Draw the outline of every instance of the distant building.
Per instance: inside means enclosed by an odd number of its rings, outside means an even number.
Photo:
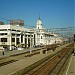
[[[4,22],[0,21],[0,25],[4,25]]]
[[[62,38],[57,35],[59,34],[48,32],[50,31],[45,31],[47,30],[42,27],[42,22],[40,18],[41,17],[39,17],[36,23],[36,28],[30,28],[32,29],[26,28],[24,28],[24,21],[20,20],[12,20],[11,19],[10,24],[6,25],[0,25],[0,46],[6,47],[10,50],[14,49],[12,48],[14,47],[12,46],[17,47],[20,45],[22,45],[22,47],[28,48],[29,47],[33,47],[35,45],[45,45],[57,43],[62,43]]]
[[[22,20],[10,20],[10,25],[15,25],[24,26],[24,21]]]

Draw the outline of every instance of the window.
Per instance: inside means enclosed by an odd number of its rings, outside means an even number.
[[[12,29],[12,31],[17,31],[13,29]]]
[[[27,35],[24,36],[27,37]]]
[[[20,32],[20,30],[17,30],[17,32]]]
[[[17,34],[17,36],[20,36],[20,34]]]
[[[7,38],[1,38],[1,42],[7,42]]]
[[[15,42],[15,38],[12,38],[12,42]]]
[[[14,32],[13,34],[12,32],[12,36],[15,36]]]
[[[0,35],[7,35],[7,33],[0,33]]]
[[[7,31],[7,29],[0,29],[0,31]]]
[[[33,37],[33,35],[30,36]]]

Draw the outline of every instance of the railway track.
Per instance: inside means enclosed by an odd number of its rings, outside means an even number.
[[[51,60],[51,58],[49,59],[45,62],[40,65],[32,70],[22,75],[59,75],[61,70],[67,59],[71,53],[72,51],[73,46],[74,47],[73,43],[69,45],[64,48],[58,53],[54,56],[53,56]]]
[[[60,54],[64,55],[66,52],[67,54],[68,49],[70,49],[72,47],[72,43],[71,45],[67,46],[64,48],[59,52],[55,54],[56,55],[52,57],[52,60],[51,58],[46,61],[47,62],[42,63],[42,65],[40,65],[36,68],[32,70],[27,72],[27,73],[24,74],[23,72],[23,75],[29,74],[27,75],[45,75],[49,74],[50,75],[49,72],[50,74],[50,69],[51,71],[53,67],[54,66],[49,64],[54,64],[56,62],[57,64],[59,60],[60,62],[61,58],[63,58],[63,56],[60,56],[62,55]],[[0,67],[6,65],[17,61],[26,57],[31,57],[32,56],[40,53],[40,49],[39,49],[32,51],[31,55],[29,51],[24,53],[17,54],[9,56],[10,57],[1,58],[0,61]],[[64,49],[66,49],[67,47],[67,50],[64,51]],[[53,61],[53,59],[54,59],[54,60]],[[57,61],[54,61],[55,60]],[[62,54],[62,53],[63,53],[63,54]]]
[[[29,51],[22,53],[13,55],[7,56],[9,57],[0,58],[0,67],[6,65],[17,61],[26,57],[31,57],[32,56],[40,53],[39,50],[41,49],[36,50],[32,51],[31,55]]]
[[[62,70],[63,67],[68,58],[71,53],[72,52],[70,52],[66,53],[63,57],[62,56],[58,63],[55,64],[55,66],[53,66],[52,70],[47,73],[46,75],[59,75],[61,70]]]
[[[36,49],[32,51],[31,55],[30,52],[30,51],[25,52],[17,54],[12,55],[5,57],[0,58],[0,67],[6,65],[17,61],[26,57],[30,57],[34,55],[39,54],[42,47],[41,48],[37,48],[37,51]],[[56,45],[54,44],[52,45],[47,47],[47,48],[53,46],[57,46],[57,43]]]

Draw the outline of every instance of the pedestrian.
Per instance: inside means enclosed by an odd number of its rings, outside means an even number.
[[[1,54],[5,55],[4,54],[5,49],[3,47],[3,53]]]
[[[4,56],[4,52],[3,50],[3,54]]]

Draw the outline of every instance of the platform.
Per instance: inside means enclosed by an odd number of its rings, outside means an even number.
[[[72,55],[72,56],[70,60],[69,64],[67,68],[66,74],[64,75],[75,75],[75,56]]]
[[[0,75],[10,75],[16,72],[17,71],[21,70],[21,69],[26,67],[44,58],[49,55],[53,54],[61,50],[64,46],[58,48],[54,51],[51,51],[47,54],[40,54],[34,55],[30,57],[25,57],[22,59],[12,63],[5,65],[0,67]],[[17,51],[19,50],[15,50],[10,52],[9,51],[6,55],[2,56],[4,55],[0,55],[0,57],[2,57],[14,54],[14,53],[18,53],[23,52],[26,50]],[[66,46],[66,45],[65,44],[65,46]],[[29,50],[30,50],[30,49],[29,48]]]

